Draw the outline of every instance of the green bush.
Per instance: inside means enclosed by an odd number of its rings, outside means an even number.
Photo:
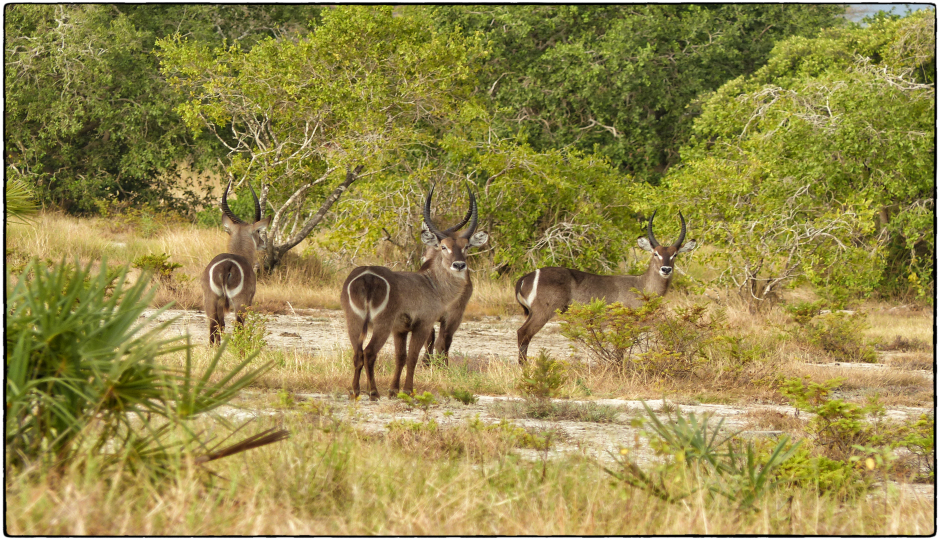
[[[149,273],[163,283],[171,283],[173,276],[173,272],[177,269],[182,267],[182,264],[169,262],[169,255],[165,254],[147,254],[139,257],[134,260],[132,265],[133,267]]]
[[[738,441],[721,430],[723,419],[715,426],[709,426],[709,416],[699,419],[694,413],[684,416],[679,412],[664,422],[643,402],[647,415],[645,434],[650,438],[650,443],[659,455],[667,456],[666,462],[654,468],[652,472],[643,471],[630,457],[628,449],[622,448],[619,455],[612,455],[618,466],[613,469],[602,469],[619,481],[645,491],[667,502],[677,502],[704,488],[713,495],[723,497],[736,504],[740,511],[756,510],[759,500],[781,483],[775,471],[796,453],[801,443],[790,444],[789,437],[783,436],[774,444],[767,444]]]
[[[644,304],[637,308],[626,307],[619,303],[607,304],[600,300],[585,304],[572,304],[565,313],[560,314],[562,335],[572,340],[598,361],[634,373],[655,377],[689,377],[702,368],[709,368],[715,374],[731,374],[736,378],[765,352],[758,346],[750,345],[747,339],[730,334],[723,310],[710,310],[704,305],[677,307],[671,315],[662,306],[662,297],[646,295]]]
[[[661,307],[663,298],[650,296],[641,307],[634,309],[624,306],[620,303],[607,304],[602,300],[595,300],[588,304],[572,303],[564,313],[559,313],[561,334],[584,348],[596,359],[605,364],[622,366],[634,353],[649,347],[652,327],[663,315]]]
[[[456,400],[466,405],[475,404],[478,400],[477,396],[474,395],[471,391],[463,389],[455,389],[450,391],[449,395]]]
[[[567,379],[567,367],[565,363],[554,359],[544,350],[540,350],[538,357],[529,365],[524,366],[521,377],[516,385],[526,397],[542,400],[546,400],[557,395]]]
[[[98,269],[67,264],[63,261],[49,268],[34,259],[15,282],[7,274],[6,335],[5,439],[8,463],[20,465],[38,462],[45,466],[62,467],[82,457],[102,458],[103,467],[120,462],[155,472],[163,472],[181,451],[191,451],[203,444],[184,423],[188,419],[224,404],[269,368],[270,363],[248,370],[252,357],[215,377],[223,346],[202,374],[193,373],[192,349],[187,338],[160,338],[172,321],[157,322],[162,310],[142,319],[154,293],[145,280],[127,284],[127,267],[115,273],[102,261]],[[186,354],[182,370],[166,366],[160,358],[177,353]],[[182,438],[171,442],[173,434],[181,430]]]
[[[264,315],[253,310],[249,307],[244,309],[242,313],[244,320],[242,324],[235,324],[229,340],[231,348],[236,356],[243,359],[258,352],[268,344],[264,338],[267,332],[267,324],[270,320]]]
[[[803,328],[803,333],[809,342],[825,351],[838,361],[873,363],[877,361],[877,356],[873,346],[865,342],[863,332],[868,326],[864,315],[858,312],[853,313],[831,312],[814,318]]]

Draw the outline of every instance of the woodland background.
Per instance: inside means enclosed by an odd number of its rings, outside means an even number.
[[[934,292],[935,100],[935,10],[927,9],[903,16],[882,13],[855,24],[843,19],[844,5],[405,6],[63,5],[8,5],[5,20],[6,185],[26,186],[45,208],[83,216],[139,211],[170,212],[207,227],[218,227],[220,185],[233,178],[243,196],[249,181],[262,195],[266,213],[275,215],[264,268],[274,270],[288,251],[336,259],[345,265],[378,259],[388,264],[412,266],[419,260],[420,204],[431,183],[439,184],[435,214],[441,222],[456,221],[465,211],[465,184],[473,186],[491,242],[474,266],[491,275],[517,275],[541,265],[566,265],[599,272],[638,270],[634,241],[655,209],[659,238],[675,237],[680,210],[701,246],[697,259],[713,270],[712,285],[730,286],[757,307],[784,287],[807,284],[836,306],[870,296],[932,300]],[[252,202],[246,195],[232,205],[245,216]]]

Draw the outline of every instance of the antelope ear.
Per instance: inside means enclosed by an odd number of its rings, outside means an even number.
[[[225,229],[227,233],[231,234],[234,226],[234,222],[225,214],[223,212],[222,219],[222,224]]]
[[[255,232],[266,230],[269,225],[271,220],[271,216],[268,216],[254,224],[253,229]]]
[[[685,243],[676,253],[684,253],[692,250],[696,248],[697,244],[696,240],[693,239]]]
[[[648,238],[644,236],[640,236],[637,240],[638,245],[644,250],[649,252],[653,252],[653,248]]]
[[[473,234],[469,240],[468,245],[472,247],[478,247],[486,243],[488,239],[488,233],[481,231]]]
[[[439,246],[439,240],[435,234],[427,230],[423,230],[421,234],[421,240],[424,244],[435,248]]]

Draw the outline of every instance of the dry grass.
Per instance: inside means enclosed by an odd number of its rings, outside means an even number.
[[[786,490],[764,497],[754,513],[742,512],[720,498],[712,499],[704,489],[679,504],[668,504],[641,491],[616,484],[591,460],[575,455],[543,463],[516,459],[496,436],[460,427],[439,433],[418,448],[408,436],[379,437],[358,432],[352,424],[311,422],[308,416],[288,415],[267,420],[257,430],[276,423],[292,431],[290,440],[228,458],[208,466],[220,476],[209,478],[202,469],[184,464],[172,481],[158,486],[145,479],[109,479],[71,471],[59,477],[8,473],[6,485],[6,533],[13,535],[394,535],[682,535],[686,534],[909,535],[925,535],[934,532],[933,500],[905,498],[896,493],[846,501],[833,500],[810,491]]]
[[[146,479],[98,476],[92,471],[68,471],[60,475],[8,470],[6,476],[6,533],[14,535],[694,535],[927,535],[935,533],[934,498],[908,498],[891,491],[856,500],[839,501],[809,491],[783,490],[768,495],[753,513],[743,513],[703,489],[680,504],[668,504],[638,490],[614,483],[593,460],[576,453],[543,462],[523,460],[507,438],[461,425],[419,434],[403,431],[386,436],[362,430],[355,420],[338,420],[327,403],[310,399],[291,410],[261,418],[254,432],[276,424],[292,430],[292,439],[223,460],[209,466],[220,475],[213,478],[191,465],[183,465],[171,481],[157,485]],[[560,392],[563,397],[674,398],[677,402],[784,403],[776,388],[782,377],[808,376],[817,383],[842,376],[841,398],[858,402],[877,392],[887,405],[924,406],[933,402],[933,378],[913,369],[932,369],[933,313],[922,309],[888,311],[889,304],[864,305],[871,327],[865,337],[903,355],[891,355],[887,368],[860,369],[856,366],[814,365],[824,360],[787,332],[790,317],[778,306],[754,315],[733,296],[723,297],[729,329],[763,351],[755,363],[736,375],[721,365],[709,377],[652,378],[587,364],[572,364]],[[147,253],[165,253],[182,265],[172,287],[161,286],[155,304],[171,301],[197,309],[201,302],[198,278],[206,261],[226,247],[225,233],[172,223],[144,239],[99,220],[83,220],[43,213],[35,226],[10,225],[7,232],[6,261],[13,268],[30,258],[96,260],[105,254],[112,263],[129,262]],[[241,406],[271,408],[277,392],[347,394],[352,372],[348,343],[329,344],[317,354],[265,349],[256,362],[272,361],[275,365],[242,399]],[[262,278],[255,303],[263,312],[288,313],[300,308],[338,308],[339,288],[348,269],[330,266],[317,257],[291,255],[275,274]],[[517,395],[521,370],[515,361],[489,356],[452,355],[449,366],[418,366],[415,390],[442,396],[455,389],[490,395]],[[514,278],[492,280],[475,273],[475,291],[466,318],[519,313],[512,292]],[[748,429],[771,429],[800,434],[803,421],[772,411],[751,412]],[[394,364],[390,345],[380,353],[376,370],[383,412],[401,412],[401,402],[386,399]],[[706,298],[678,291],[666,299],[671,308],[711,302]],[[196,370],[208,365],[209,350],[195,348]],[[206,418],[200,425],[208,437],[221,428]],[[236,358],[227,354],[222,367],[234,365]],[[182,354],[165,360],[182,365]]]

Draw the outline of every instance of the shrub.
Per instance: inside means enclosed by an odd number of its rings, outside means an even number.
[[[693,413],[684,416],[679,412],[664,422],[643,402],[648,417],[645,432],[657,453],[668,457],[667,461],[650,472],[643,471],[629,456],[629,450],[623,447],[618,455],[611,454],[618,465],[616,469],[602,469],[623,483],[645,491],[667,502],[678,502],[703,487],[713,494],[723,497],[736,504],[739,510],[748,511],[756,509],[758,501],[780,483],[775,471],[794,455],[801,443],[790,444],[789,438],[784,436],[772,446],[768,444],[736,441],[732,435],[724,435],[721,429],[723,419],[715,426],[710,426],[708,415],[700,419]]]
[[[270,320],[264,315],[253,310],[249,307],[244,309],[242,313],[244,320],[242,324],[235,324],[229,340],[231,348],[237,357],[244,359],[266,347],[267,343],[264,338],[267,333],[267,324]]]
[[[560,315],[562,334],[581,346],[596,360],[629,372],[655,377],[689,377],[702,367],[710,367],[714,374],[731,374],[736,378],[765,352],[758,346],[750,345],[746,339],[729,333],[723,309],[710,310],[704,305],[676,308],[671,316],[662,306],[662,297],[647,296],[645,304],[638,308],[629,308],[617,303],[607,305],[602,301],[595,301],[589,304],[572,304],[565,313]]]
[[[605,364],[622,366],[636,351],[643,350],[648,347],[651,331],[655,322],[662,318],[662,297],[645,297],[646,302],[639,308],[634,309],[624,306],[620,303],[607,304],[602,300],[595,300],[588,304],[572,303],[564,313],[559,313],[561,334],[587,350],[594,358]]]
[[[863,333],[868,326],[864,315],[858,312],[850,314],[838,312],[824,314],[814,319],[807,325],[806,332],[809,342],[821,348],[839,361],[875,363],[877,358],[874,348],[864,340]]]
[[[467,390],[463,389],[455,389],[450,391],[449,395],[456,400],[466,405],[469,405],[477,403],[478,399],[473,393]]]
[[[900,423],[886,421],[884,408],[877,396],[869,398],[865,405],[849,403],[839,399],[830,399],[830,394],[840,383],[840,379],[833,379],[820,384],[796,378],[786,380],[781,391],[795,407],[815,415],[806,426],[815,447],[827,459],[856,464],[859,471],[863,462],[869,470],[876,469],[893,474],[902,480],[906,461],[914,461],[915,477],[925,473],[927,478],[933,477],[934,446],[934,420],[926,415]],[[899,448],[905,448],[913,459],[897,459],[891,452]]]
[[[537,358],[529,365],[524,366],[521,377],[517,385],[526,397],[542,400],[546,400],[557,395],[561,387],[565,384],[567,376],[567,367],[565,363],[554,359],[542,349]]]
[[[132,471],[139,468],[163,473],[179,453],[203,446],[191,429],[183,429],[183,439],[170,443],[172,430],[194,416],[219,407],[272,366],[268,364],[249,370],[250,357],[221,375],[219,381],[211,383],[224,347],[212,358],[203,374],[192,373],[192,350],[187,338],[162,339],[160,335],[173,321],[157,322],[162,309],[141,320],[154,292],[143,279],[128,285],[126,266],[114,273],[103,260],[98,270],[61,263],[48,267],[33,259],[15,283],[7,275],[6,336],[5,441],[10,464],[38,463],[61,468],[82,456],[102,458],[103,468],[116,463],[130,464]],[[185,354],[183,370],[167,367],[159,359],[179,351]]]
[[[136,258],[133,263],[133,267],[149,273],[163,283],[168,285],[172,280],[174,271],[183,266],[182,264],[169,262],[169,255],[165,254],[147,254]]]

